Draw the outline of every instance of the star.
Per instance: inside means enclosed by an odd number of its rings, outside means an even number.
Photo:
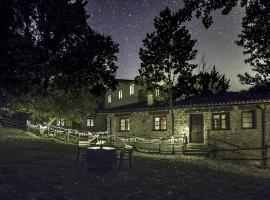
[[[138,68],[140,65],[139,50],[142,46],[142,40],[146,37],[146,33],[150,33],[154,31],[154,18],[159,16],[160,11],[167,7],[171,8],[174,12],[183,6],[183,1],[177,0],[92,0],[88,0],[87,11],[90,16],[88,22],[93,29],[102,34],[110,35],[115,42],[120,44],[118,58],[118,64],[119,68],[117,74],[117,78],[124,78],[133,79],[138,73]],[[207,31],[200,21],[196,19],[186,22],[185,25],[189,30],[193,38],[197,40],[195,48],[199,50],[197,54],[197,58],[194,62],[199,63],[203,54],[205,56],[208,65],[216,65],[217,70],[227,74],[234,83],[238,81],[237,75],[240,71],[235,72],[236,69],[244,70],[246,66],[243,56],[242,49],[235,45],[233,41],[237,40],[237,36],[241,31],[241,19],[245,13],[241,7],[235,7],[228,16],[224,16],[217,12],[213,12],[214,23]],[[233,85],[233,90],[240,88],[240,85]]]

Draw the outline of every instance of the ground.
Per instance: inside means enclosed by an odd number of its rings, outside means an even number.
[[[270,170],[257,168],[243,165],[238,165],[196,157],[185,157],[178,155],[153,155],[138,153],[134,153],[134,165],[133,169],[126,169],[119,171],[115,169],[108,173],[104,174],[97,174],[89,172],[84,164],[75,162],[76,146],[51,139],[40,138],[32,134],[20,130],[12,129],[0,128],[0,200],[58,200],[107,200],[136,199],[140,200],[161,199],[175,199],[179,200],[202,199],[227,199],[241,199],[245,200],[252,199],[256,200],[263,199],[270,199]]]

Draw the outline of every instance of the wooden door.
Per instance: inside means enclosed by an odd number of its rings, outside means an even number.
[[[190,117],[190,138],[189,142],[192,143],[204,143],[203,125],[203,114],[191,114]]]

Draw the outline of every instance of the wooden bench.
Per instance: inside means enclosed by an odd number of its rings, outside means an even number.
[[[134,150],[133,146],[127,145],[125,145],[123,149],[120,150],[120,153],[118,163],[118,167],[120,171],[124,166],[129,166],[129,168],[132,168],[132,155],[134,151]]]

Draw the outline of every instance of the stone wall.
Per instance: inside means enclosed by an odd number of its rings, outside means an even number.
[[[111,129],[113,134],[117,136],[124,137],[131,137],[135,136],[140,137],[152,139],[159,138],[166,138],[171,137],[171,115],[169,111],[157,111],[153,112],[145,111],[143,112],[121,113],[110,114],[111,120],[111,125],[112,125]],[[157,131],[152,129],[154,129],[153,125],[154,125],[153,119],[157,114],[157,116],[162,115],[166,115],[167,117],[167,130],[165,131]],[[121,118],[129,118],[130,124],[130,130],[128,131],[120,131],[119,124],[119,119]]]
[[[189,141],[190,117],[191,114],[203,114],[203,130],[204,144],[209,145],[213,149],[220,150],[215,152],[215,155],[211,155],[218,158],[231,159],[248,159],[261,160],[261,149],[260,151],[262,140],[262,129],[261,118],[262,112],[259,108],[260,104],[246,104],[244,105],[237,105],[208,107],[179,109],[174,109],[174,121],[175,119],[174,128],[174,137],[177,138],[187,137],[187,141]],[[111,128],[112,134],[121,137],[138,137],[154,139],[157,138],[167,139],[168,142],[172,136],[171,125],[171,112],[168,110],[158,110],[154,111],[143,111],[123,113],[118,113],[110,114],[111,120]],[[212,113],[229,112],[230,114],[230,126],[228,130],[212,130]],[[242,111],[248,111],[250,110],[255,110],[256,114],[256,127],[252,129],[242,129]],[[153,120],[155,115],[167,115],[167,131],[153,131]],[[126,132],[119,131],[119,119],[124,117],[129,118],[130,122],[130,131],[124,131]],[[266,109],[266,140],[269,147],[270,145],[270,136],[268,136],[270,131],[270,105]],[[254,150],[244,150],[249,148],[254,148]],[[170,148],[170,144],[167,144],[167,148]],[[225,149],[231,149],[231,151],[225,151]],[[270,156],[270,150],[268,150],[268,156]],[[245,149],[243,150],[237,151],[237,149]]]

